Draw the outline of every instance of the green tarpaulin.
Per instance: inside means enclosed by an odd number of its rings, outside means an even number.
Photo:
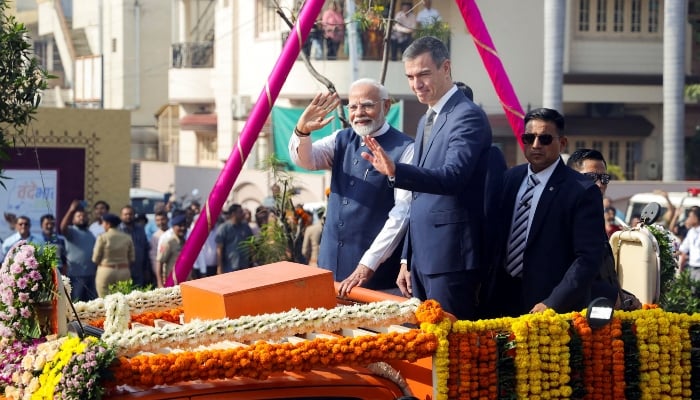
[[[275,156],[280,160],[287,163],[290,171],[313,173],[322,173],[322,171],[311,171],[298,167],[291,161],[288,151],[288,145],[290,137],[296,124],[304,109],[302,108],[287,108],[274,106],[272,110],[272,132]],[[403,102],[398,102],[391,107],[387,116],[388,123],[397,129],[402,130],[403,114],[402,116]],[[336,118],[328,125],[322,129],[312,132],[312,140],[317,140],[333,133],[334,131],[342,128],[340,121]]]

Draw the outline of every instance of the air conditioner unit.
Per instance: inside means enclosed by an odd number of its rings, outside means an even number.
[[[232,98],[232,102],[231,106],[232,114],[233,119],[239,120],[246,119],[251,108],[251,100],[250,96],[244,95],[234,95]]]
[[[661,163],[656,160],[647,160],[643,162],[643,167],[642,172],[647,180],[657,180],[661,178]]]

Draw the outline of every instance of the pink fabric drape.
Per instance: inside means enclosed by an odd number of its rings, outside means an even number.
[[[522,143],[519,139],[524,131],[524,112],[516,95],[514,89],[499,57],[487,28],[481,16],[480,11],[474,0],[455,0],[458,6],[465,22],[466,26],[472,37],[475,45],[495,89],[500,102],[505,112],[508,121],[519,144],[522,150]]]
[[[264,124],[267,119],[283,85],[299,54],[300,50],[324,4],[324,0],[308,0],[300,12],[298,18],[268,79],[245,125],[233,150],[215,184],[187,241],[176,263],[175,270],[178,282],[184,282],[192,269],[194,263],[209,233],[213,228],[225,201],[237,178]],[[171,275],[166,282],[166,286],[172,286],[174,282]]]

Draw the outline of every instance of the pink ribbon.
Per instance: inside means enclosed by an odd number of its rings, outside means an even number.
[[[508,121],[518,142],[522,149],[523,146],[520,138],[524,130],[524,113],[516,94],[496,50],[487,28],[481,16],[480,11],[474,0],[455,0],[458,6],[468,29],[472,37],[487,72],[495,89],[500,102],[504,110]]]
[[[324,0],[308,0],[302,8],[292,31],[286,41],[281,54],[268,79],[241,133],[239,138],[213,188],[190,235],[185,244],[175,266],[175,272],[178,282],[184,282],[192,269],[194,263],[210,231],[214,228],[216,220],[241,170],[243,165],[268,117],[283,85],[299,54],[300,50],[317,18],[324,4]],[[172,286],[174,282],[172,276],[169,276],[165,285]]]

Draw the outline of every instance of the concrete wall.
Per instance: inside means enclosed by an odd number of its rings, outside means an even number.
[[[129,202],[130,171],[130,116],[128,111],[118,110],[101,110],[40,108],[34,122],[30,125],[27,146],[59,148],[85,148],[85,171],[76,171],[75,179],[85,180],[85,192],[83,198],[91,205],[98,200],[105,200],[115,209]],[[59,186],[75,184],[69,182],[59,182]],[[65,210],[58,209],[57,214],[61,215]],[[59,198],[59,204],[65,203]],[[68,203],[73,199],[67,199]]]

